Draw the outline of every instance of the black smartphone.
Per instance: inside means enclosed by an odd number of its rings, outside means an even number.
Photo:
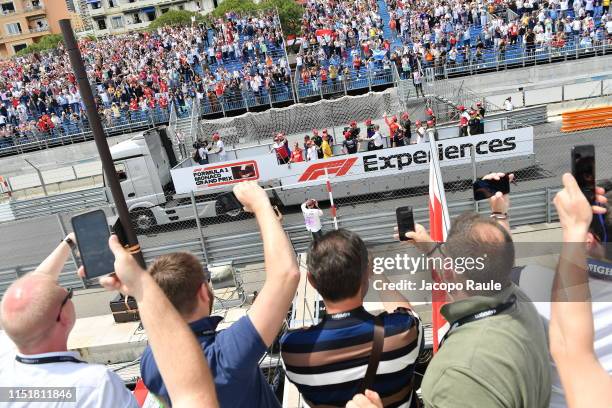
[[[473,183],[473,190],[474,200],[478,201],[490,198],[498,192],[502,192],[504,194],[508,194],[510,191],[510,183],[509,174],[507,174],[498,180],[487,180],[479,179]]]
[[[216,212],[218,215],[240,210],[242,210],[243,206],[238,200],[233,192],[227,192],[229,193],[224,193],[218,196],[216,200],[215,206]]]
[[[595,184],[596,180],[595,171],[595,150],[593,145],[580,145],[572,147],[571,157],[572,173],[583,193],[589,202],[590,203],[594,203],[595,197]]]
[[[408,232],[416,230],[415,229],[413,213],[413,210],[411,206],[407,206],[403,207],[396,208],[396,214],[398,230],[398,233],[400,241],[405,241],[410,240],[404,235]]]
[[[109,274],[114,272],[114,264],[115,258],[108,245],[108,241],[110,236],[110,230],[105,214],[101,209],[78,215],[71,219],[72,226],[74,231],[81,260],[85,270],[85,279],[88,280]]]

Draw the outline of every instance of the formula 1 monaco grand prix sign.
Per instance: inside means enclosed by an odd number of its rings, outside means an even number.
[[[213,190],[245,180],[257,180],[263,182],[279,180],[284,189],[300,188],[303,186],[325,184],[326,174],[337,181],[348,181],[418,171],[426,171],[429,167],[430,148],[428,143],[419,144],[339,156],[329,159],[307,162],[294,163],[290,165],[278,165],[274,154],[256,157],[251,160],[240,160],[172,170],[172,176],[177,193],[199,192]],[[533,128],[529,127],[472,136],[442,140],[437,143],[440,166],[444,167],[471,164],[471,151],[473,147],[476,162],[505,159],[533,155]]]

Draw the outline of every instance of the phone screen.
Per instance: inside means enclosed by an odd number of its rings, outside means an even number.
[[[405,207],[400,207],[396,209],[396,213],[398,229],[398,234],[401,241],[405,241],[410,240],[404,235],[408,232],[415,230],[414,222],[413,213],[412,207],[407,206]]]
[[[572,173],[578,185],[589,202],[590,203],[594,203],[595,193],[595,150],[593,145],[582,145],[572,147]]]
[[[500,180],[488,180],[478,179],[473,185],[474,200],[478,201],[490,198],[498,192],[502,192],[504,194],[508,194],[510,191],[510,183],[509,176],[507,173],[505,176],[500,178]]]
[[[114,272],[114,262],[115,258],[108,245],[108,241],[110,236],[110,232],[105,213],[101,210],[97,210],[73,217],[71,221],[76,238],[78,248],[85,271],[86,279],[90,279],[109,274]]]

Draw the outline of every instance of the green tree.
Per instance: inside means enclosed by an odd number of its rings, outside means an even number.
[[[42,37],[39,41],[29,45],[25,48],[16,53],[17,56],[21,56],[36,52],[40,52],[56,48],[63,39],[62,35],[58,34],[50,34]]]
[[[284,35],[298,34],[301,27],[301,21],[303,13],[303,7],[293,0],[262,0],[258,5],[251,0],[225,0],[211,13],[216,17],[222,17],[229,12],[236,12],[242,14],[255,14],[259,11],[273,10],[277,10],[279,15]]]
[[[187,25],[191,25],[192,21],[192,17],[196,17],[196,22],[200,22],[204,20],[203,16],[198,13],[185,10],[170,10],[165,13],[152,22],[147,28],[150,31],[154,31],[161,27],[170,26]]]

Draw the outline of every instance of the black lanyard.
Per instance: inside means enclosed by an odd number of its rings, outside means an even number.
[[[480,311],[472,315],[469,315],[459,319],[452,323],[449,329],[441,340],[440,345],[441,346],[453,330],[461,326],[471,322],[477,321],[482,319],[500,314],[511,308],[516,302],[516,296],[512,295],[507,302],[500,304],[493,308]]]
[[[54,363],[65,362],[82,363],[86,362],[79,360],[72,356],[60,356],[38,357],[31,358],[29,357],[22,357],[18,355],[15,358],[15,360],[23,364],[35,364],[33,365],[41,364]]]

